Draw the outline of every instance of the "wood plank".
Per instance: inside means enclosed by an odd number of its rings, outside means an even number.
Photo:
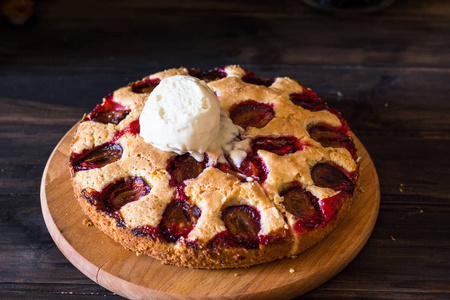
[[[386,107],[382,104],[387,100],[374,98],[371,102],[363,98],[338,101],[327,96],[328,102],[340,109],[352,128],[373,155],[373,159],[382,174],[390,174],[380,179],[382,192],[401,195],[428,195],[438,198],[444,198],[450,194],[450,188],[447,183],[450,179],[450,175],[447,171],[450,167],[450,163],[447,158],[447,150],[450,146],[450,118],[446,117],[450,102],[439,98],[450,93],[443,89],[436,94],[441,107],[434,105],[433,99],[423,101],[420,90],[426,87],[419,83],[409,98],[397,96],[393,105]],[[0,147],[0,193],[6,193],[9,186],[17,186],[15,193],[25,193],[36,192],[36,184],[39,180],[40,173],[49,154],[64,132],[80,119],[86,108],[33,102],[21,100],[17,101],[2,99],[2,104],[5,108],[0,114],[0,123],[2,127],[0,139],[8,144],[8,148]],[[410,82],[391,89],[386,88],[386,93],[400,93],[405,86],[411,86],[416,78],[412,78]],[[440,176],[431,177],[426,171],[432,165],[433,173]],[[408,100],[411,106],[405,111]],[[401,100],[406,98],[405,103],[401,105]],[[428,155],[431,148],[434,155]],[[449,86],[441,83],[442,88]],[[358,103],[369,103],[364,105]]]
[[[384,290],[385,296],[390,294],[394,297],[403,295],[418,296],[424,287],[435,292],[430,295],[445,299],[446,276],[450,267],[446,256],[450,247],[446,238],[449,227],[449,223],[442,223],[450,212],[446,199],[435,204],[430,198],[422,204],[404,206],[397,202],[397,196],[383,196],[377,224],[366,246],[352,263],[336,278],[310,293],[305,297],[327,297],[333,292],[349,296],[366,297],[376,299],[383,299],[380,289]],[[1,203],[3,209],[0,213],[0,227],[4,233],[0,250],[0,258],[6,259],[1,261],[7,282],[0,282],[0,296],[6,297],[10,291],[14,290],[12,283],[17,283],[18,290],[35,294],[49,295],[68,294],[90,297],[89,292],[100,293],[104,290],[89,281],[84,275],[76,270],[63,256],[53,243],[44,226],[40,209],[29,205],[38,201],[38,194],[29,196],[14,196],[4,197]],[[417,277],[414,272],[418,268],[422,269],[421,276]],[[400,286],[408,291],[398,292]],[[376,277],[378,284],[374,287],[373,283]],[[383,278],[378,275],[387,274]],[[405,274],[411,274],[408,278]]]
[[[29,299],[31,294],[33,299],[61,299],[65,297],[69,297],[73,299],[88,299],[92,300],[97,299],[111,299],[109,298],[118,299],[124,299],[113,292],[111,292],[92,282],[90,285],[89,280],[85,279],[86,283],[82,284],[60,283],[0,283],[0,296],[4,299]],[[77,272],[78,272],[75,268],[71,267]],[[62,273],[60,269],[58,273]]]
[[[354,131],[359,134],[363,130],[371,131],[378,130],[391,134],[397,132],[412,134],[427,130],[422,135],[434,136],[450,132],[450,118],[447,117],[450,110],[450,103],[446,98],[450,93],[450,70],[435,70],[376,68],[364,68],[304,67],[286,66],[278,68],[265,68],[247,65],[260,75],[265,77],[286,76],[297,79],[301,83],[311,88],[331,106],[339,109]],[[0,72],[0,89],[7,98],[0,99],[6,106],[6,110],[15,113],[4,114],[0,111],[0,122],[18,122],[25,117],[16,115],[30,103],[20,101],[27,100],[51,104],[64,104],[64,109],[42,105],[35,109],[27,109],[26,113],[37,117],[41,116],[40,122],[45,123],[58,121],[63,122],[64,118],[71,118],[65,124],[72,124],[101,101],[102,97],[132,81],[137,80],[151,73],[164,69],[161,65],[159,69],[150,68],[151,70],[135,66],[125,74],[116,66],[108,72],[108,77],[102,77],[103,70],[92,71],[81,68],[73,74],[62,73],[65,78],[63,85],[53,85],[56,75],[49,79],[42,75],[40,70],[27,73],[27,78],[40,84],[31,87],[24,81],[17,81]],[[80,87],[76,97],[65,87],[72,82],[78,83]],[[7,88],[12,85],[18,85],[14,91]],[[91,83],[94,87],[83,84],[83,80]],[[43,89],[51,92],[47,94],[39,93]],[[58,113],[65,112],[62,121]],[[39,106],[32,104],[33,108]]]
[[[384,13],[352,18],[335,18],[313,12],[300,1],[255,2],[222,4],[218,0],[206,5],[200,2],[185,4],[175,1],[163,5],[140,1],[133,5],[128,5],[103,1],[84,1],[39,2],[37,15],[42,14],[45,18],[37,18],[34,24],[21,30],[8,30],[2,33],[4,42],[0,48],[0,64],[7,66],[54,66],[81,65],[93,69],[113,63],[126,67],[137,62],[154,66],[156,62],[169,62],[168,67],[191,63],[196,66],[202,66],[214,60],[216,66],[231,63],[252,63],[262,65],[280,65],[284,64],[410,66],[450,68],[450,57],[441,49],[449,49],[450,43],[448,16],[450,9],[447,1],[433,0],[424,5],[417,0],[410,4],[400,1]],[[179,51],[180,41],[185,49],[190,51]],[[109,39],[99,38],[107,34]]]

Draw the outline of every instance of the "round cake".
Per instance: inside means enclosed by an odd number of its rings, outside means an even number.
[[[159,259],[164,263],[187,267],[212,269],[245,267],[288,257],[293,257],[320,241],[336,227],[349,210],[358,176],[358,157],[348,126],[337,110],[329,107],[310,89],[287,77],[263,78],[238,66],[228,66],[207,71],[179,68],[156,73],[113,92],[79,122],[71,144],[69,164],[75,196],[84,212],[94,225],[127,249]],[[156,89],[171,93],[169,85],[164,83],[180,75],[209,91],[219,104],[213,114],[221,114],[216,127],[206,118],[194,117],[197,127],[191,140],[195,143],[216,131],[213,146],[207,148],[171,150],[168,140],[173,140],[173,134],[163,128],[152,128],[153,121],[148,113],[161,98]],[[183,124],[183,109],[189,110],[190,105],[174,106],[171,110],[180,110],[173,121]],[[146,130],[165,142],[149,142],[144,134],[144,125]],[[170,121],[169,113],[158,106],[157,113]],[[180,105],[174,100],[171,105]]]

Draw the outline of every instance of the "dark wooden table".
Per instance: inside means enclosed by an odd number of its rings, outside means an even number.
[[[250,1],[108,1],[43,1],[37,1],[35,16],[25,26],[14,26],[3,16],[0,23],[0,298],[103,299],[120,297],[91,281],[70,264],[55,245],[46,229],[40,209],[39,186],[44,166],[52,150],[65,133],[106,95],[115,89],[159,70],[181,66],[208,69],[229,64],[239,64],[264,77],[289,76],[312,88],[327,102],[340,110],[369,152],[378,171],[381,187],[381,206],[376,226],[366,246],[351,264],[330,281],[305,295],[304,299],[364,298],[369,299],[450,299],[450,0],[399,0],[392,6],[379,14],[348,17],[320,14],[303,5],[301,0]]]

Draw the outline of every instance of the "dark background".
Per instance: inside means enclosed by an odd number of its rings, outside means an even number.
[[[352,129],[368,150],[377,168],[381,186],[381,206],[377,224],[366,246],[351,264],[333,279],[305,295],[302,299],[364,298],[369,299],[450,299],[450,99],[450,0],[398,0],[388,9],[373,15],[341,16],[318,13],[297,0],[257,1],[174,1],[36,0],[36,14],[23,26],[12,25],[4,15],[0,22],[0,298],[66,298],[100,299],[120,297],[94,283],[72,266],[56,247],[45,227],[40,208],[39,186],[45,163],[57,143],[76,122],[113,90],[157,71],[179,66],[209,69],[235,63],[252,70],[262,77],[289,76],[312,88],[331,106],[340,110]]]

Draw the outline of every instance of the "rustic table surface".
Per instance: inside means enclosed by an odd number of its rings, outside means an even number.
[[[229,64],[239,64],[263,77],[289,76],[312,88],[329,104],[339,109],[370,154],[378,171],[381,188],[381,205],[378,220],[369,241],[353,262],[330,281],[304,295],[302,299],[364,298],[369,299],[450,299],[450,4],[449,0],[398,0],[386,10],[372,15],[338,16],[314,12],[300,0],[256,1],[174,1],[89,1],[35,1],[35,15],[23,26],[12,25],[4,15],[0,20],[0,285],[0,298],[117,299],[121,297],[93,282],[71,265],[56,247],[47,230],[41,213],[39,191],[41,176],[50,153],[65,133],[106,95],[115,89],[159,70],[181,66],[208,69]]]

